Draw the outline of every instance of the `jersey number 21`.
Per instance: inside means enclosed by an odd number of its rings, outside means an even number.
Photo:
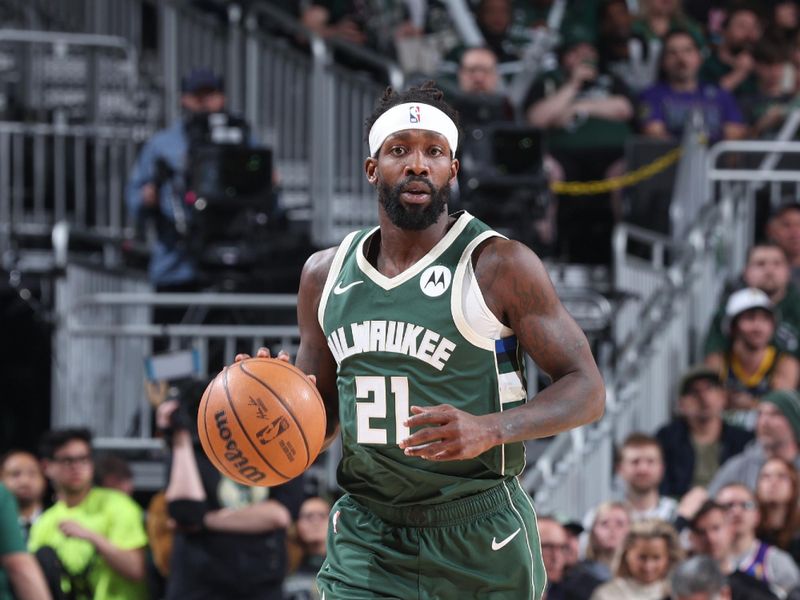
[[[365,444],[377,444],[386,445],[388,436],[386,428],[372,427],[370,423],[370,419],[380,419],[385,420],[387,416],[387,395],[390,391],[394,401],[395,433],[395,444],[409,436],[409,429],[403,423],[409,416],[409,397],[408,378],[399,376],[386,377],[378,376],[355,376],[356,394],[356,418],[357,442]]]

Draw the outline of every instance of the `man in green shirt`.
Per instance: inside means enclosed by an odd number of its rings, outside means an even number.
[[[70,429],[48,432],[43,443],[42,455],[45,459],[45,471],[57,493],[58,501],[37,520],[30,532],[29,549],[35,552],[47,547],[52,548],[63,567],[61,586],[64,591],[72,590],[78,592],[77,598],[96,600],[137,600],[146,598],[144,549],[147,544],[140,507],[129,496],[117,491],[93,486],[94,467],[92,458],[91,435],[86,429]]]
[[[4,485],[0,484],[0,600],[50,600],[51,596],[48,590],[40,568],[33,556],[26,552],[22,536],[22,531],[19,525],[16,504],[13,496]]]

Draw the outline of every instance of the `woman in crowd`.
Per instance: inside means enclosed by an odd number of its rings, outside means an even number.
[[[312,497],[305,500],[300,508],[297,520],[288,533],[288,548],[290,560],[289,574],[284,581],[283,588],[284,600],[315,600],[319,597],[315,584],[315,578],[321,567],[326,555],[326,544],[328,521],[331,505],[327,500],[319,497]]]
[[[589,531],[588,540],[585,552],[585,558],[568,570],[562,583],[564,600],[583,600],[590,597],[593,591],[602,584],[612,579],[614,571],[614,559],[629,531],[631,523],[629,512],[622,502],[605,502],[598,507]]]
[[[770,459],[764,464],[759,473],[756,488],[756,498],[759,506],[760,520],[756,533],[758,539],[778,547],[788,552],[797,563],[800,558],[800,507],[797,500],[800,495],[800,478],[794,465],[781,458],[776,457]]]
[[[664,521],[653,519],[634,523],[625,539],[620,555],[615,578],[597,588],[591,596],[591,600],[662,600],[669,596],[667,578],[672,568],[682,559],[682,552],[677,534],[672,526]]]

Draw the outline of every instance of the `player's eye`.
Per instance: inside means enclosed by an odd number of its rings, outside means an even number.
[[[390,149],[389,153],[395,156],[400,156],[405,153],[405,149],[401,146],[394,146]]]
[[[442,156],[443,154],[443,150],[441,147],[435,146],[430,148],[430,153],[434,156]]]

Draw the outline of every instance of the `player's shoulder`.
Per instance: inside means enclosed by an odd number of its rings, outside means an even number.
[[[498,273],[527,266],[536,269],[544,269],[541,261],[534,251],[520,242],[499,236],[492,236],[481,243],[473,253],[473,266],[476,273],[480,271],[490,271]]]
[[[331,247],[314,253],[307,259],[303,268],[303,272],[302,276],[303,280],[318,281],[324,282],[330,270],[336,255],[337,247]]]

